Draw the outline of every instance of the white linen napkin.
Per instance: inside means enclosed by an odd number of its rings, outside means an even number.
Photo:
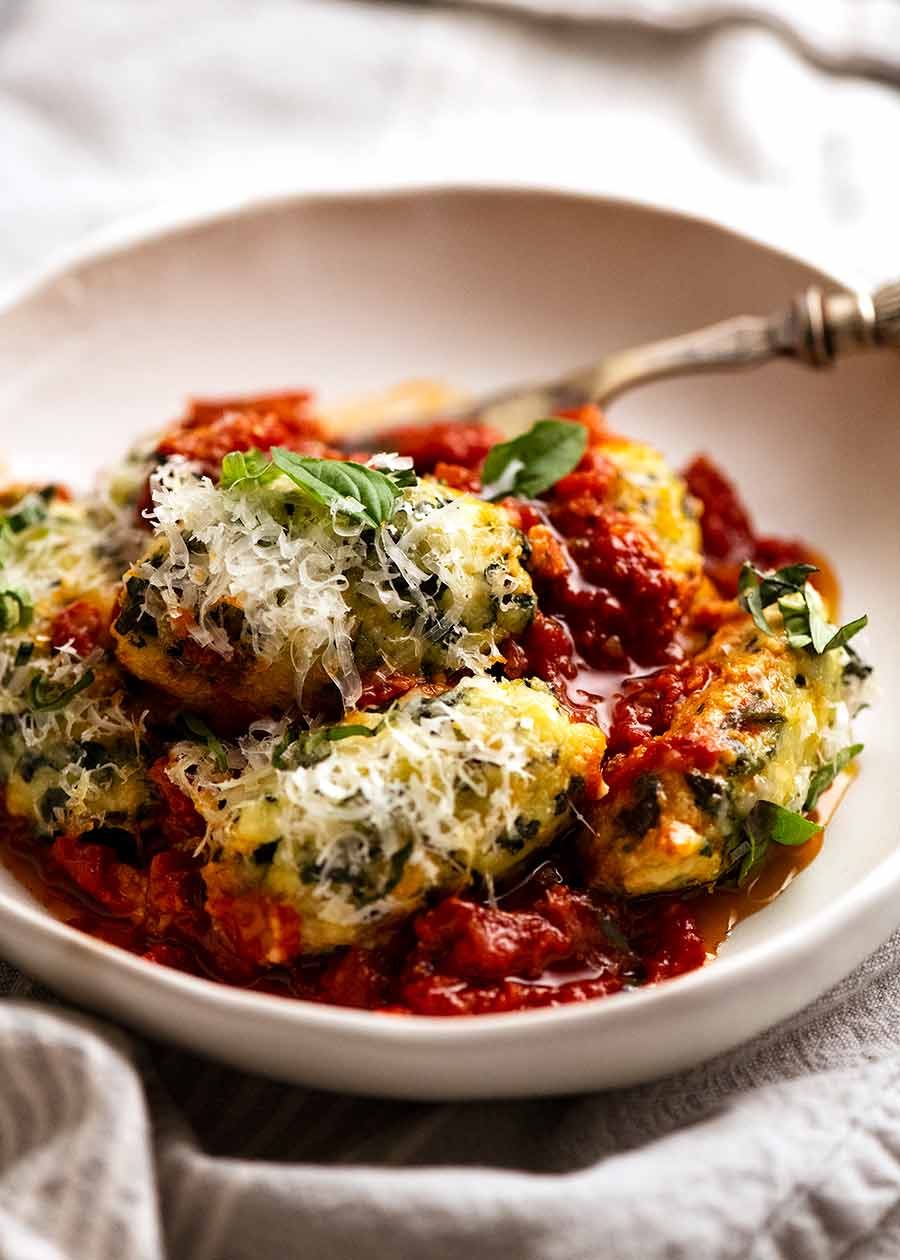
[[[438,179],[533,181],[656,200],[721,219],[868,281],[900,271],[896,221],[900,119],[900,6],[892,0],[639,0],[496,0],[491,6],[378,4],[354,0],[193,0],[87,0],[76,7],[40,0],[0,0],[0,285],[11,284],[52,250],[119,216],[157,206],[192,208],[243,192]],[[699,1257],[871,1260],[900,1254],[900,940],[898,936],[815,1006],[749,1045],[689,1073],[637,1089],[566,1100],[439,1106],[355,1100],[270,1084],[145,1042],[105,1022],[78,1015],[0,963],[0,1254],[7,1260],[260,1260],[264,1258],[575,1260]]]

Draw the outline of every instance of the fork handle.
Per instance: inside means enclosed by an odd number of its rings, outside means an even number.
[[[840,354],[884,346],[900,346],[900,282],[892,282],[871,294],[858,292],[826,292],[815,286],[809,288],[795,299],[788,311],[784,330],[787,353],[812,366],[829,366]]]
[[[900,282],[894,282],[872,293],[827,292],[815,285],[800,293],[787,308],[766,317],[742,316],[669,339],[611,353],[597,363],[560,379],[530,388],[503,391],[482,402],[477,411],[484,420],[511,432],[526,427],[532,420],[584,402],[606,403],[631,388],[659,379],[716,370],[752,367],[779,358],[789,358],[813,367],[828,367],[841,355],[884,346],[900,346]]]
[[[900,345],[900,283],[886,286],[874,294],[847,292],[827,292],[815,285],[798,294],[788,308],[766,317],[738,317],[694,332],[611,355],[583,380],[596,401],[607,401],[628,387],[663,377],[709,370],[755,366],[783,356],[814,367],[830,366],[838,356],[887,344]]]

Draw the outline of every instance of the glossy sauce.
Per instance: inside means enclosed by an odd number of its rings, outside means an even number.
[[[0,835],[0,858],[19,881],[59,919],[88,934],[151,961],[229,984],[275,995],[399,1014],[458,1015],[549,1006],[601,997],[620,990],[663,979],[702,966],[706,955],[693,915],[684,899],[663,898],[658,909],[649,901],[633,906],[579,888],[567,846],[559,846],[496,898],[450,896],[422,910],[372,948],[339,949],[329,956],[302,958],[289,965],[254,968],[227,948],[201,909],[187,909],[159,935],[154,929],[153,873],[132,906],[111,910],[77,887],[55,859],[52,846],[8,819]]]
[[[592,719],[607,733],[611,724],[613,710],[620,694],[625,679],[632,676],[634,668],[630,661],[627,668],[617,670],[605,670],[595,669],[577,660],[575,677],[563,683],[571,708],[576,711],[590,710],[594,715]]]

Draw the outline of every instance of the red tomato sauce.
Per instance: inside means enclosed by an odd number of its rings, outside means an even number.
[[[699,455],[689,464],[683,474],[690,492],[703,506],[701,525],[706,572],[722,595],[728,599],[736,595],[740,568],[745,560],[750,560],[761,570],[775,569],[798,562],[818,563],[809,547],[799,540],[760,536],[755,532],[747,509],[740,498],[735,487],[707,456]]]
[[[167,848],[146,856],[142,866],[121,859],[112,845],[64,836],[43,844],[12,820],[5,820],[4,858],[18,878],[68,924],[151,961],[230,984],[310,1000],[399,1014],[450,1015],[488,1013],[567,1004],[655,982],[703,966],[708,951],[689,902],[671,897],[627,905],[574,887],[574,873],[564,874],[563,858],[543,855],[539,866],[493,904],[467,896],[450,896],[413,916],[375,949],[343,948],[326,958],[304,959],[299,956],[303,925],[291,908],[271,899],[212,893],[205,889],[200,862],[181,850]],[[271,966],[281,952],[287,961]]]
[[[51,632],[51,644],[56,650],[67,645],[81,657],[87,657],[97,646],[104,646],[109,640],[110,611],[86,599],[78,599],[63,608],[53,620]]]
[[[491,447],[503,440],[503,434],[479,422],[464,423],[449,421],[439,421],[428,426],[408,425],[386,430],[379,435],[376,447],[412,458],[417,471],[424,475],[434,473],[439,465],[459,467],[469,472],[477,472]]]
[[[199,462],[212,475],[217,475],[224,456],[233,451],[255,448],[267,452],[274,446],[284,446],[303,454],[325,458],[342,458],[341,453],[327,443],[324,428],[309,411],[311,396],[307,391],[216,400],[194,400],[183,417],[172,425],[158,442],[157,453],[163,457],[177,454]]]
[[[328,442],[325,428],[311,410],[312,395],[306,391],[208,400],[192,400],[185,414],[167,428],[158,441],[155,454],[159,460],[178,454],[196,463],[205,475],[218,479],[222,460],[230,452],[258,449],[266,454],[277,445],[314,458],[346,459],[347,455]],[[152,504],[148,480],[137,506],[138,518],[143,522],[143,514]]]

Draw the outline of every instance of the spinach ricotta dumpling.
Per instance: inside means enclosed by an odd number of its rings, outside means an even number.
[[[347,512],[341,500],[317,504],[285,475],[263,485],[248,479],[226,487],[193,473],[186,464],[171,463],[154,476],[154,535],[143,555],[127,573],[113,632],[119,659],[127,669],[199,709],[216,711],[226,698],[254,714],[298,705],[308,713],[322,707],[329,690],[336,690],[345,708],[352,708],[361,695],[365,675],[380,669],[425,677],[463,670],[481,674],[503,662],[503,641],[527,627],[536,606],[531,581],[522,564],[523,540],[503,509],[425,478],[398,489],[386,519],[377,523]]]
[[[225,758],[193,743],[175,745],[167,775],[191,800],[205,826],[197,839],[209,861],[204,870],[213,916],[236,895],[277,901],[295,910],[299,918],[298,950],[310,952],[377,939],[380,929],[411,914],[431,893],[462,889],[477,875],[488,884],[548,844],[574,821],[600,789],[600,762],[606,741],[596,725],[572,722],[543,683],[470,678],[438,696],[411,692],[383,713],[362,712],[333,727],[302,733],[280,723],[255,723]]]
[[[663,679],[651,678],[623,706],[623,719],[664,694],[677,696],[649,738],[628,751],[619,744],[614,724],[609,778],[612,789],[596,809],[581,849],[593,882],[629,897],[711,884],[725,876],[744,880],[758,865],[772,839],[797,844],[817,830],[803,818],[838,771],[861,750],[853,741],[850,723],[862,702],[860,662],[846,643],[855,627],[828,627],[821,598],[810,584],[802,565],[769,579],[748,571],[754,590],[774,586],[772,605],[765,612],[756,598],[753,617],[737,608],[702,651]],[[817,642],[810,634],[811,623],[823,627]]]

